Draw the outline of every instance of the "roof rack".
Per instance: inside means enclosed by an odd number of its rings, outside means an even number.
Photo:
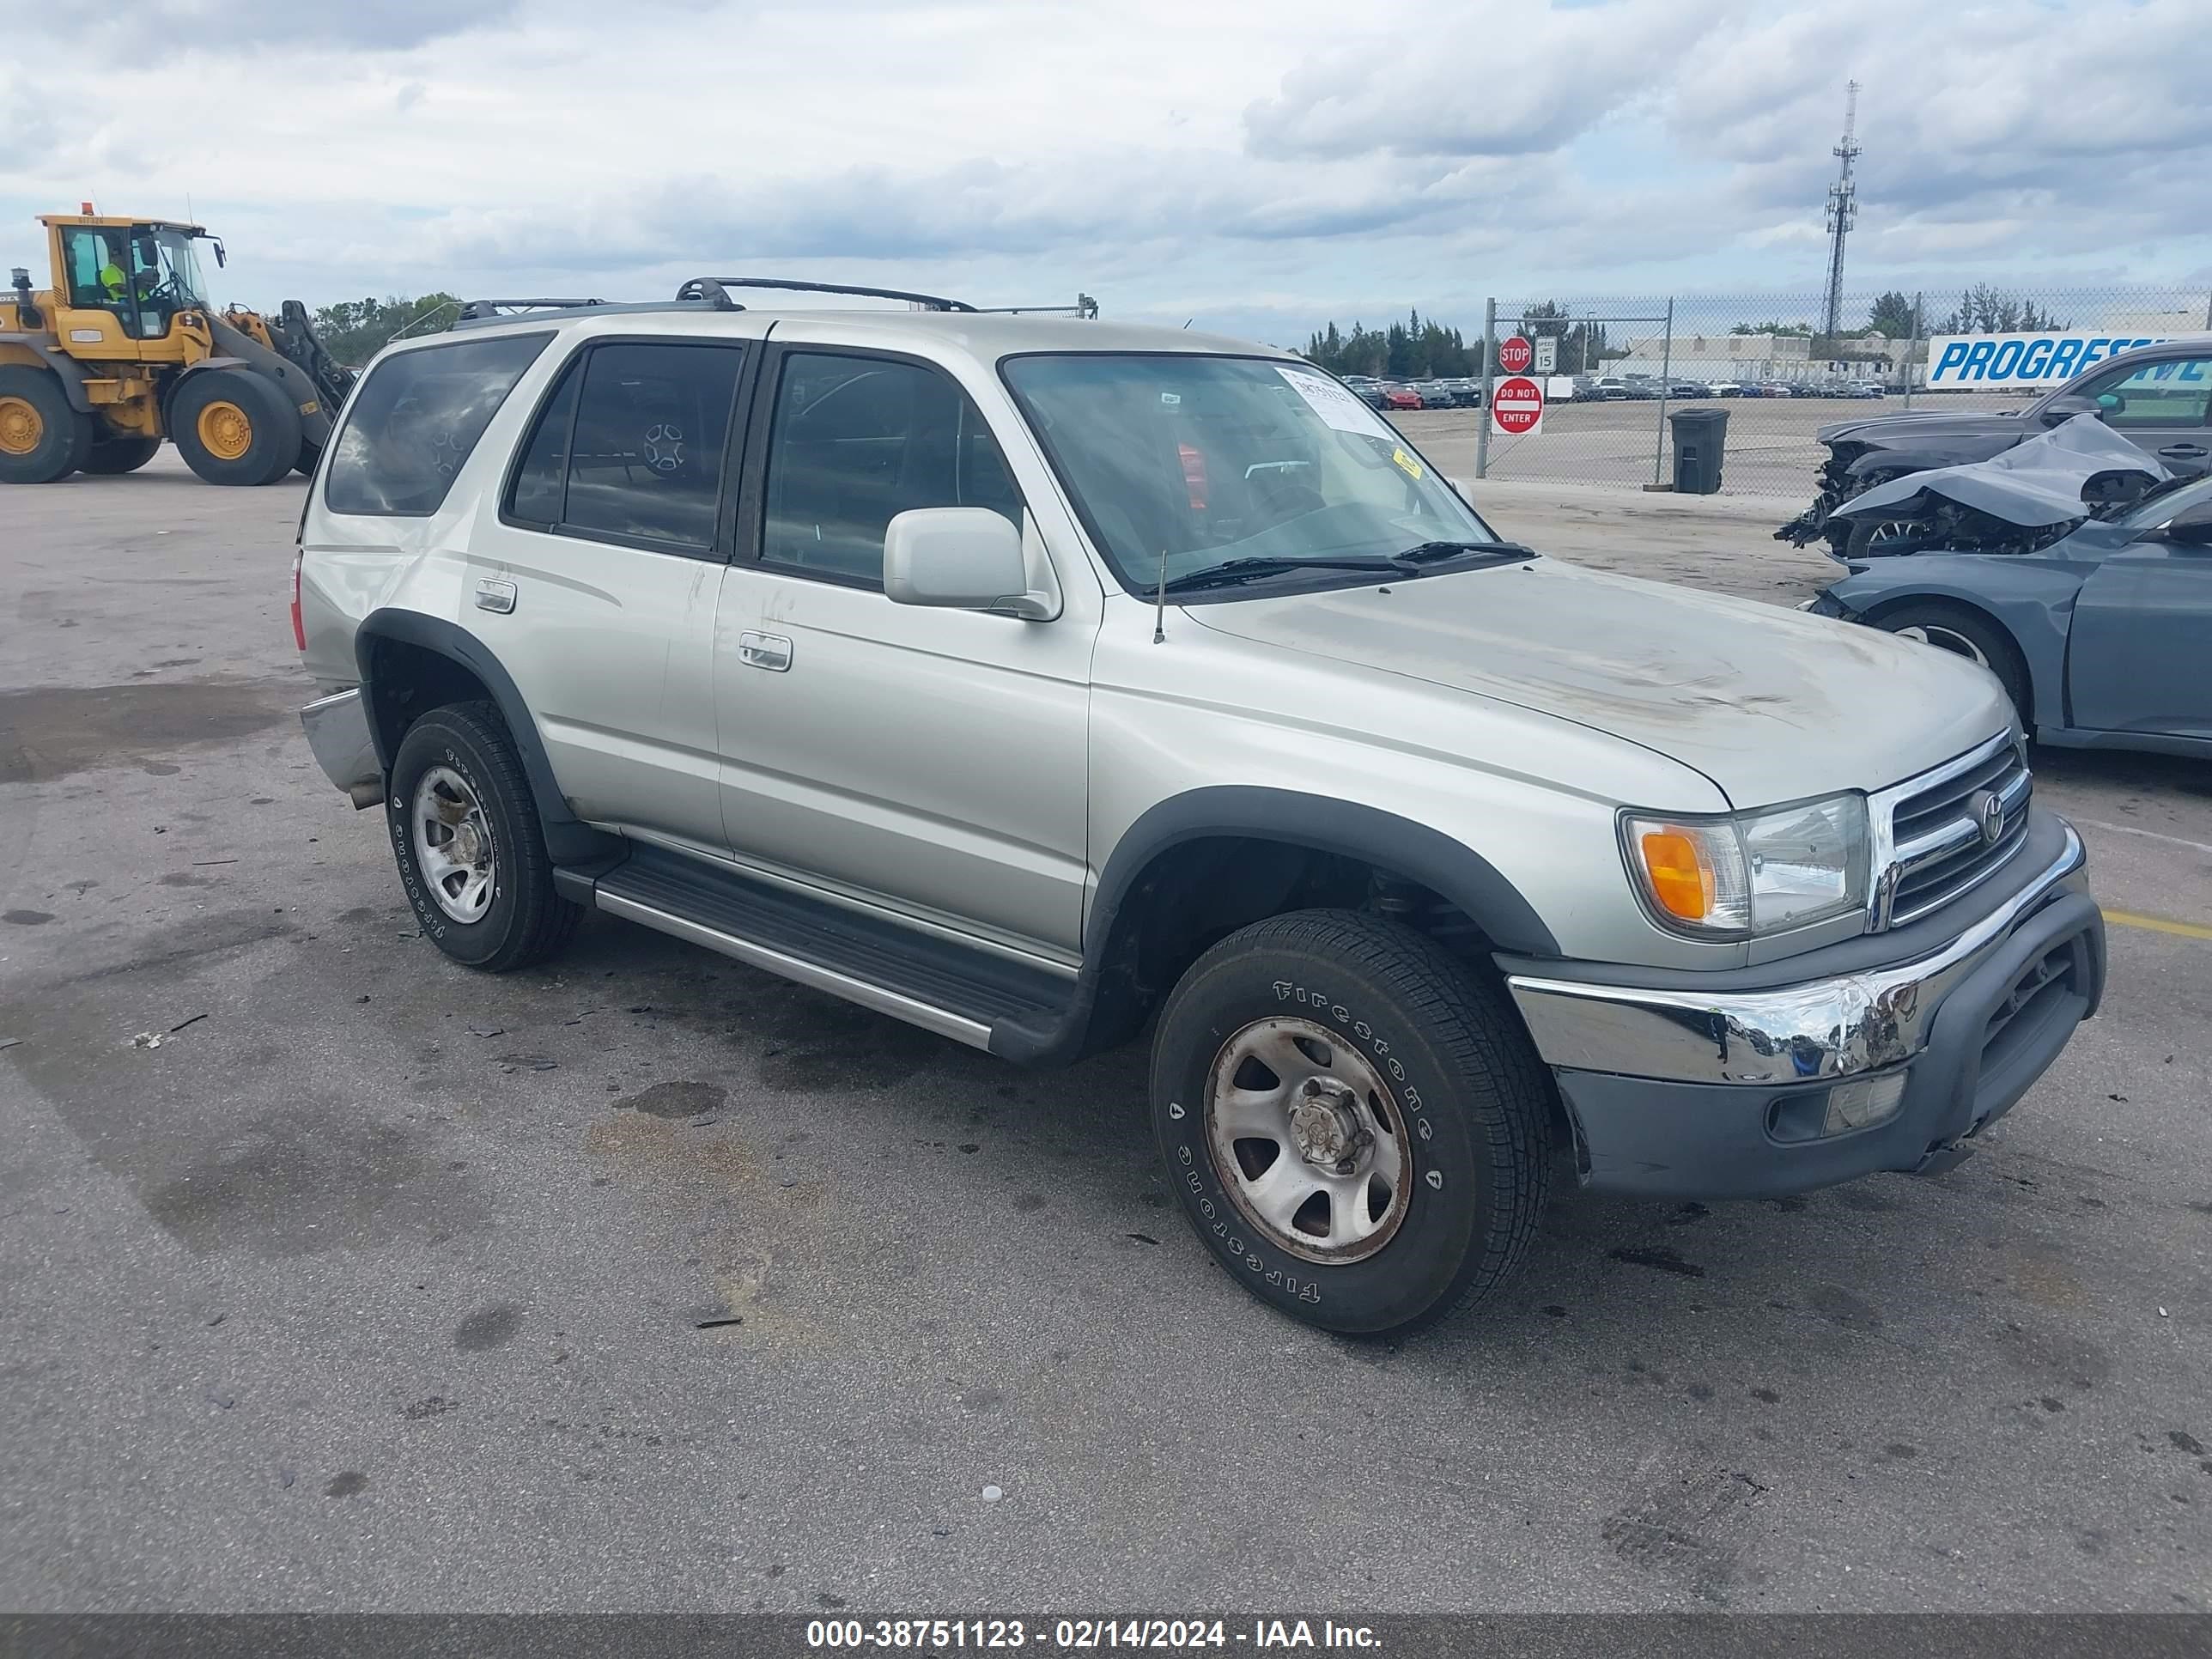
[[[479,299],[462,303],[453,327],[459,329],[520,320],[536,312],[588,310],[605,315],[659,312],[700,307],[720,310],[740,310],[744,308],[723,296],[718,304],[703,295],[686,295],[673,300],[637,302],[611,302],[600,299],[553,298]]]
[[[738,308],[726,290],[735,288],[853,295],[901,301],[929,309],[947,312],[974,313],[977,308],[962,301],[915,292],[874,287],[754,277],[704,276],[688,280],[678,291],[678,301],[704,300],[720,308]]]
[[[463,302],[459,319],[467,321],[483,321],[497,318],[502,312],[531,309],[567,309],[602,307],[608,303],[602,299],[536,297],[508,299],[483,298]]]

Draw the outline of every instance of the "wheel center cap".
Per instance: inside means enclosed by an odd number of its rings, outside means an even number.
[[[465,822],[457,828],[454,837],[454,854],[458,861],[473,866],[481,860],[483,854],[483,840],[479,829],[473,823]]]
[[[1371,1139],[1362,1124],[1350,1091],[1332,1079],[1309,1079],[1303,1084],[1289,1110],[1289,1128],[1292,1145],[1303,1160],[1315,1167],[1340,1173],[1346,1172]]]

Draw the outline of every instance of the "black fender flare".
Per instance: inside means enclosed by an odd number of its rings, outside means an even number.
[[[1214,785],[1189,791],[1151,806],[1121,836],[1102,872],[1085,925],[1083,964],[1067,1006],[1043,1019],[1007,1018],[994,1024],[988,1047],[1001,1057],[1030,1065],[1065,1064],[1127,1034],[1141,1012],[1124,950],[1122,912],[1133,890],[1159,855],[1182,843],[1211,837],[1232,836],[1276,842],[1382,866],[1446,898],[1480,927],[1497,949],[1535,957],[1557,957],[1557,939],[1519,891],[1481,854],[1430,826],[1359,803],[1267,787]]]
[[[1085,929],[1085,957],[1105,949],[1121,907],[1136,880],[1159,854],[1181,843],[1212,836],[1237,836],[1282,842],[1382,866],[1434,891],[1468,915],[1500,950],[1533,956],[1557,956],[1557,940],[1522,895],[1490,862],[1465,844],[1425,824],[1358,802],[1266,787],[1214,786],[1192,790],[1157,804],[1140,816],[1121,838],[1103,871]]]
[[[487,646],[453,622],[398,607],[385,607],[371,612],[356,629],[355,646],[361,690],[380,767],[389,775],[397,744],[388,743],[386,723],[380,717],[374,673],[376,644],[387,641],[419,648],[444,658],[466,670],[484,685],[500,710],[518,750],[534,798],[550,857],[556,865],[585,864],[619,854],[623,849],[620,838],[594,829],[575,817],[557,782],[535,719],[511,675]]]

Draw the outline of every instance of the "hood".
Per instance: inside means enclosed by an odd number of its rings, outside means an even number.
[[[2040,429],[2034,422],[2024,422],[2018,415],[1983,410],[1945,413],[1901,413],[1833,423],[1820,428],[1816,435],[1822,445],[1853,444],[1873,449],[1925,454],[1939,464],[1956,464],[1985,459]]]
[[[1529,563],[1430,576],[1389,586],[1190,606],[1191,621],[1244,640],[1322,657],[1362,670],[1401,675],[1572,721],[1668,756],[1705,775],[1739,807],[1762,805],[1850,788],[1876,790],[1948,759],[2014,724],[2014,714],[1995,677],[1955,656],[1867,628],[1665,584],[1595,572],[1547,557]],[[1575,784],[1604,794],[1606,780],[1575,779]]]
[[[2153,484],[2170,479],[2171,472],[2137,446],[2105,425],[2094,413],[2085,412],[2020,441],[1986,460],[1918,471],[1869,489],[1832,511],[1832,518],[1877,517],[1925,494],[1942,496],[2008,522],[2029,528],[2043,528],[2081,520],[2089,513],[2083,492],[2091,480],[2118,473],[2136,475]]]

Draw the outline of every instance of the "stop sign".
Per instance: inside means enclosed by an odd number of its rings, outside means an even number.
[[[1498,382],[1492,392],[1491,416],[1497,431],[1510,435],[1524,435],[1540,430],[1544,406],[1544,389],[1532,380],[1517,376]]]
[[[1530,368],[1534,360],[1534,347],[1526,337],[1516,335],[1502,341],[1497,351],[1499,368],[1509,374],[1520,375]]]

